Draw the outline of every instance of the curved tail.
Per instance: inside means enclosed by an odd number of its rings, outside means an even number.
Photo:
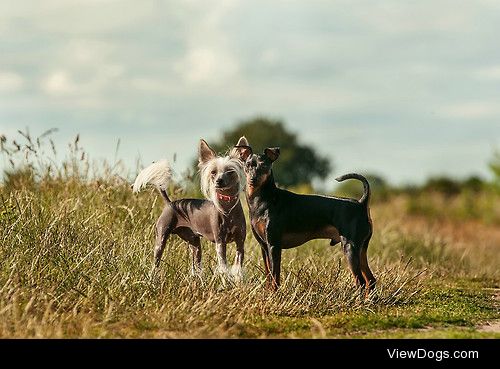
[[[171,202],[169,198],[166,191],[172,175],[170,167],[167,160],[163,159],[159,161],[152,164],[141,171],[138,175],[133,185],[133,192],[136,193],[143,189],[147,184],[151,184],[155,186],[164,198],[166,202]]]
[[[356,179],[362,182],[364,188],[364,192],[362,196],[358,201],[362,204],[367,204],[370,198],[371,193],[370,188],[370,186],[368,180],[363,176],[359,174],[353,173],[349,173],[336,178],[336,181],[341,182],[348,179]]]

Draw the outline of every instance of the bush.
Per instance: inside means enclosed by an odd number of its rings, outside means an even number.
[[[447,196],[453,196],[459,194],[461,191],[461,186],[459,182],[455,180],[448,177],[434,177],[429,179],[423,187],[423,191],[432,192],[438,192]]]

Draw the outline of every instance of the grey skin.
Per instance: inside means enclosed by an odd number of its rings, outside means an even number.
[[[156,225],[156,239],[154,253],[155,267],[159,266],[167,240],[171,234],[176,234],[188,243],[192,251],[193,265],[192,270],[193,274],[201,273],[201,264],[202,252],[200,239],[203,237],[216,244],[218,263],[218,271],[227,273],[226,245],[231,242],[236,242],[236,251],[235,268],[240,274],[242,269],[244,256],[244,244],[246,236],[246,224],[243,210],[239,198],[240,184],[238,176],[226,173],[222,167],[214,176],[215,187],[223,213],[218,210],[212,201],[201,199],[183,199],[171,201],[165,191],[160,191],[166,203],[162,213],[159,218]],[[216,157],[216,153],[211,149],[205,141],[201,139],[199,149],[199,160],[201,164]]]
[[[358,286],[365,288],[367,293],[374,288],[376,281],[368,265],[367,250],[373,228],[368,206],[370,195],[369,183],[362,175],[351,173],[340,177],[336,180],[356,179],[362,181],[364,188],[364,193],[360,200],[313,195],[300,195],[276,187],[272,170],[273,162],[278,159],[280,152],[279,148],[268,148],[260,155],[254,154],[249,146],[237,146],[241,160],[245,163],[244,167],[247,179],[246,194],[253,234],[260,244],[263,258],[267,284],[273,290],[277,289],[280,283],[280,267],[282,250],[299,246],[310,240],[317,239],[331,239],[330,245],[341,243],[350,269]]]

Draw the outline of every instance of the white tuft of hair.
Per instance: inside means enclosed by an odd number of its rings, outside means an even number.
[[[133,185],[133,192],[136,193],[138,192],[149,184],[153,185],[159,190],[166,191],[169,183],[172,176],[172,172],[169,164],[166,159],[162,159],[162,160],[155,162],[144,169],[139,173]]]

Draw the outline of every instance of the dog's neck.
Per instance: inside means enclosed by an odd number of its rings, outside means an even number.
[[[222,201],[222,203],[229,203],[237,200],[238,199],[238,195],[237,194],[232,196],[231,195],[227,195],[219,193],[217,193],[217,197],[219,201]]]
[[[247,202],[251,205],[254,199],[270,196],[277,188],[274,179],[273,172],[272,169],[270,173],[264,182],[258,188],[250,186],[247,182],[247,189],[246,194],[247,198]]]
[[[239,192],[236,193],[232,195],[228,195],[216,192],[215,196],[220,207],[219,212],[224,216],[228,216],[237,206],[240,201],[239,198]]]

